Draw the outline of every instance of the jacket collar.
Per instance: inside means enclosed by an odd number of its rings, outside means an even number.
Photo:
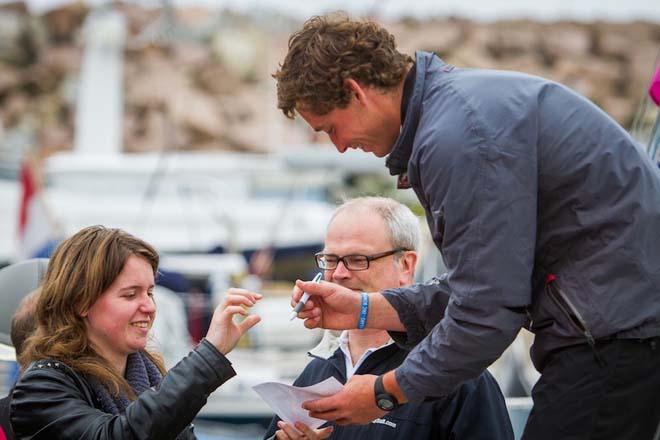
[[[391,344],[380,348],[370,354],[354,373],[357,374],[368,374],[375,368],[386,361],[386,360],[398,355],[401,358],[396,362],[401,363],[407,355],[408,351],[400,347],[396,344]],[[335,352],[330,357],[324,357],[308,352],[308,356],[318,359],[325,362],[338,371],[345,382],[346,378],[344,355],[341,349],[337,348]]]
[[[404,188],[407,184],[407,178],[405,174],[407,170],[409,160],[412,153],[413,144],[419,121],[421,110],[426,73],[430,65],[434,58],[444,64],[444,63],[432,53],[419,51],[421,52],[416,52],[416,74],[412,94],[407,105],[406,116],[399,135],[386,161],[386,165],[391,175],[401,175],[399,181],[399,186]]]
[[[322,339],[317,346],[316,346],[309,351],[308,354],[314,357],[326,359],[332,356],[333,354],[339,346],[339,337],[343,331],[335,330],[324,330]]]

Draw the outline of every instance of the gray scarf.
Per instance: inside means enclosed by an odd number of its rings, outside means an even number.
[[[160,384],[162,380],[162,375],[156,366],[146,355],[141,352],[129,354],[127,359],[125,377],[127,381],[137,396],[151,388],[157,388]],[[124,413],[127,406],[132,402],[122,393],[117,397],[113,396],[105,386],[101,384],[98,380],[91,378],[89,382],[96,396],[101,410],[107,413],[114,414]],[[177,438],[182,437],[183,431]]]

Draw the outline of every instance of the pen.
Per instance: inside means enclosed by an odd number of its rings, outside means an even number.
[[[304,292],[304,293],[300,300],[296,305],[291,314],[290,321],[296,318],[298,314],[303,308],[310,296],[308,292]],[[320,283],[321,280],[324,273],[320,272],[313,278],[312,282],[316,283]]]

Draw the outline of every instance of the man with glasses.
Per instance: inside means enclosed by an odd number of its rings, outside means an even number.
[[[339,207],[328,225],[324,250],[316,255],[316,263],[324,274],[324,279],[359,291],[371,291],[406,286],[412,283],[416,264],[419,235],[419,221],[407,207],[391,199],[376,197],[365,197],[351,200]],[[303,425],[297,427],[298,431],[275,417],[265,438],[275,435],[276,439],[325,438],[332,433],[332,438],[351,439],[464,439],[512,439],[513,435],[504,400],[498,385],[487,371],[478,377],[465,383],[449,396],[443,399],[401,406],[365,425],[340,426],[336,425],[313,431]],[[394,344],[387,331],[375,329],[346,330],[334,337],[327,333],[319,346],[310,353],[313,359],[294,383],[298,386],[309,386],[333,376],[344,384],[355,375],[380,375],[400,365],[407,355],[407,351]]]

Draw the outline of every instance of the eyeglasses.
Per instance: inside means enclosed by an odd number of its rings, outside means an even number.
[[[332,254],[319,253],[315,254],[316,263],[319,268],[325,270],[332,270],[336,269],[340,261],[343,263],[347,270],[352,271],[360,271],[368,269],[371,261],[377,260],[396,253],[409,250],[404,248],[397,248],[386,252],[370,255],[352,254],[350,255],[340,256]]]

